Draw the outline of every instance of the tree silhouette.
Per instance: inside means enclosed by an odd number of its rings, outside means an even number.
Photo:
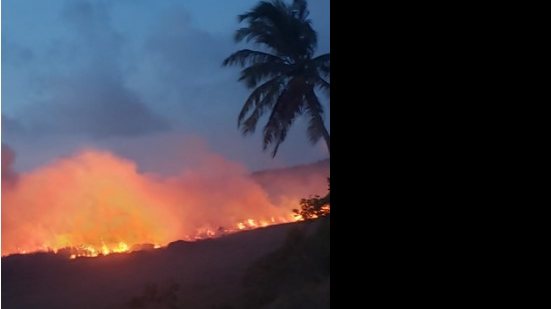
[[[247,49],[237,51],[224,60],[223,66],[238,65],[243,67],[239,81],[243,82],[252,92],[246,100],[238,117],[238,125],[244,135],[254,133],[258,121],[265,113],[271,112],[264,128],[263,149],[273,146],[272,157],[276,155],[280,144],[285,140],[288,131],[297,116],[306,115],[309,120],[307,132],[311,142],[315,145],[323,136],[329,151],[330,147],[330,137],[323,120],[323,108],[318,99],[314,89],[324,90],[329,96],[330,54],[325,54],[313,57],[317,46],[317,34],[312,28],[306,1],[296,0],[290,5],[280,0],[261,1],[251,11],[238,16],[240,22],[246,22],[247,26],[237,30],[235,34],[235,42],[252,41],[261,47],[264,51]]]
[[[301,216],[304,220],[319,218],[330,214],[330,187],[329,185],[327,195],[323,197],[316,195],[307,199],[301,199],[300,204],[302,209],[294,209],[293,211],[297,216]],[[330,185],[329,177],[327,180]]]

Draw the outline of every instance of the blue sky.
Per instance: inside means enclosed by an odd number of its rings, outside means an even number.
[[[165,162],[185,165],[186,150],[199,144],[230,159],[241,162],[253,170],[312,162],[329,156],[322,141],[313,147],[307,140],[304,123],[300,121],[294,126],[275,160],[268,152],[261,152],[261,129],[253,136],[243,137],[237,129],[236,117],[248,93],[244,85],[237,82],[239,68],[222,68],[222,60],[232,52],[245,46],[232,42],[233,33],[239,26],[236,16],[253,7],[258,1],[244,0],[165,0],[161,1],[131,0],[106,1],[98,0],[2,0],[2,142],[8,144],[16,153],[16,170],[29,170],[60,156],[68,155],[83,147],[95,147],[109,150],[136,161],[142,170],[169,173],[173,167]],[[312,21],[319,36],[318,54],[329,52],[329,0],[309,1]],[[327,109],[325,121],[330,122]]]

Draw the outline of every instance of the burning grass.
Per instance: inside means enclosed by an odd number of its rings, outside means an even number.
[[[194,168],[183,170],[173,176],[164,176],[141,172],[134,162],[111,153],[94,149],[89,149],[57,160],[30,172],[17,174],[8,166],[3,166],[3,170],[12,171],[15,181],[3,181],[2,192],[2,255],[36,252],[63,252],[74,258],[130,252],[145,248],[143,244],[150,244],[154,247],[160,247],[179,239],[190,241],[219,236],[234,232],[301,220],[292,210],[298,206],[301,197],[312,193],[325,191],[325,177],[319,177],[313,183],[288,181],[288,191],[279,181],[278,194],[275,199],[251,176],[250,172],[241,165],[209,152],[202,154],[201,159]]]

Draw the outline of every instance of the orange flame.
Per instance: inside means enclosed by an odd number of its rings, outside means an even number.
[[[251,178],[248,171],[241,166],[216,155],[206,154],[203,161],[195,170],[187,170],[176,176],[166,177],[138,172],[135,163],[103,151],[87,150],[70,157],[63,158],[31,172],[20,174],[16,185],[2,188],[2,255],[40,251],[55,251],[70,248],[68,257],[75,258],[130,252],[142,244],[152,244],[155,249],[179,239],[198,239],[214,237],[233,232],[300,220],[292,215],[292,209],[297,208],[300,198],[312,193],[312,187],[306,188],[304,194],[293,192],[274,203],[264,188]],[[316,186],[318,193],[326,189],[325,178],[320,178]]]

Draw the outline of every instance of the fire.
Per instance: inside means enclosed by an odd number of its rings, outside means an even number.
[[[110,252],[110,251],[106,245],[104,244],[103,243],[101,250],[102,254],[105,255],[109,254]]]
[[[81,245],[71,248],[65,248],[72,252],[69,257],[70,259],[74,259],[78,257],[96,257],[100,255],[107,255],[115,253],[128,253],[133,251],[125,242],[121,241],[116,246],[110,247],[103,242],[101,248],[96,248],[90,245]],[[160,245],[156,245],[156,249],[160,247]],[[60,250],[54,250],[56,253]]]
[[[113,252],[118,253],[127,252],[129,249],[128,245],[126,243],[122,242],[121,241],[117,247],[113,249]]]
[[[304,219],[295,216],[288,218],[281,217],[277,220],[272,217],[268,220],[257,220],[250,218],[242,221],[235,224],[236,228],[225,228],[221,227],[216,231],[208,227],[204,227],[197,230],[194,234],[188,235],[183,238],[189,241],[218,237],[244,230],[254,229],[260,227],[266,227],[272,225],[300,221]],[[128,253],[141,250],[133,250],[126,242],[120,241],[119,243],[112,247],[107,246],[103,241],[100,248],[92,245],[80,245],[73,247],[58,249],[52,249],[48,248],[40,251],[52,251],[56,253],[63,250],[68,250],[72,253],[69,256],[70,259],[75,259],[81,257],[95,257],[103,255],[107,255],[117,253]],[[161,244],[156,244],[151,247],[157,249],[163,247]],[[27,253],[23,250],[18,253]],[[46,248],[46,246],[41,247]]]
[[[221,227],[216,231],[207,227],[202,228],[197,230],[194,234],[185,236],[184,239],[189,240],[197,240],[216,237],[233,233],[243,230],[248,230],[260,227],[265,227],[270,225],[286,223],[303,220],[295,216],[290,220],[280,217],[278,221],[271,217],[269,222],[265,220],[258,220],[250,218],[236,224],[237,228],[230,228],[226,229]],[[81,257],[96,257],[102,255],[107,255],[115,253],[129,253],[137,250],[132,250],[126,242],[121,241],[115,246],[109,247],[103,241],[101,247],[98,248],[91,245],[80,245],[73,247],[60,249],[63,250],[68,250],[72,252],[69,257],[71,259],[75,259]],[[37,251],[52,251],[57,254],[60,250],[47,248],[47,249]],[[158,244],[153,245],[153,249],[157,249],[164,246]],[[26,250],[22,250],[18,253],[26,253]],[[255,223],[258,221],[260,224]]]
[[[220,236],[229,234],[244,230],[248,230],[260,227],[266,227],[272,225],[293,222],[303,220],[294,216],[295,217],[287,219],[282,218],[278,221],[274,219],[269,222],[266,220],[256,220],[251,218],[247,219],[242,222],[235,224],[236,228],[225,228],[221,227],[216,231],[208,227],[204,227],[197,230],[194,234],[183,237],[185,239],[189,241],[218,237]],[[109,248],[104,242],[99,250],[92,246],[87,245],[83,245],[76,248],[77,253],[73,253],[70,255],[70,259],[75,259],[78,257],[95,257],[101,255],[108,255],[114,253],[126,253],[133,252],[125,242],[119,242],[117,247]],[[157,244],[152,247],[156,249],[163,247]],[[258,221],[260,224],[255,223]]]
[[[12,185],[2,187],[2,255],[41,251],[52,251],[73,258],[127,253],[145,248],[157,249],[179,239],[193,240],[216,237],[230,233],[300,220],[292,215],[292,209],[297,208],[300,198],[316,192],[310,187],[300,194],[294,186],[285,197],[280,193],[277,200],[272,199],[266,190],[250,177],[250,173],[239,164],[209,153],[202,156],[203,160],[193,169],[168,177],[140,172],[135,163],[107,152],[94,150],[87,150],[58,160],[32,171],[17,175],[17,181]],[[326,181],[321,177],[316,187],[319,193],[326,190]]]

